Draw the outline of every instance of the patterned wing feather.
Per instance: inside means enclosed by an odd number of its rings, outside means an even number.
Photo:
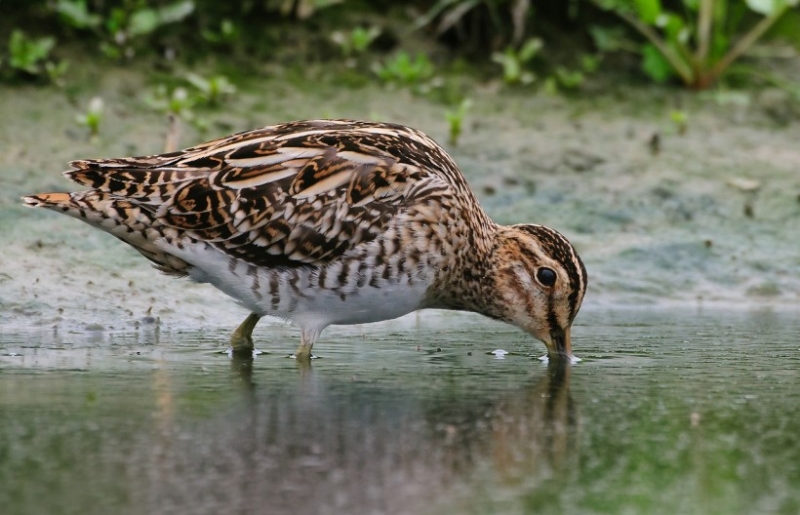
[[[160,224],[175,229],[193,239],[208,242],[231,255],[261,266],[299,266],[324,263],[377,236],[395,216],[429,192],[464,187],[463,180],[450,159],[436,144],[421,133],[396,125],[333,120],[326,121],[296,122],[238,134],[175,153],[137,158],[72,162],[73,170],[66,173],[73,180],[109,194],[129,200],[151,211]]]

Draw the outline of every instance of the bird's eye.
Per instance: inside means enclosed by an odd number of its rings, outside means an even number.
[[[549,287],[553,286],[556,282],[557,276],[556,272],[549,268],[543,267],[538,269],[536,276],[538,281],[543,285]]]

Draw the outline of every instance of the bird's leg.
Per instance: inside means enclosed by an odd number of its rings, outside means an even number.
[[[295,353],[295,360],[300,361],[309,362],[312,357],[311,350],[321,331],[313,329],[301,328],[301,341]]]
[[[254,349],[252,337],[252,333],[261,316],[255,313],[251,313],[236,329],[231,336],[230,341],[233,353],[237,355],[246,355],[251,356]]]

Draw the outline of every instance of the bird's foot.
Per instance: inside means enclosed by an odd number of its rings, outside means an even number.
[[[571,355],[567,357],[568,361],[567,362],[572,365],[576,364],[584,360],[574,355]],[[550,356],[548,355],[543,355],[538,358],[541,362],[545,363],[549,363],[550,361]]]
[[[236,329],[230,337],[230,341],[231,347],[230,351],[232,355],[250,357],[260,352],[255,350],[252,337],[252,333],[261,316],[255,313],[251,313]]]
[[[305,354],[300,353],[297,353],[286,356],[291,359],[294,359],[298,361],[308,361],[312,360],[321,359],[320,357],[309,353]]]

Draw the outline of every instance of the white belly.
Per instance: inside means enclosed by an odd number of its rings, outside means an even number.
[[[420,283],[418,286],[399,283],[394,285],[387,284],[378,288],[367,286],[358,289],[343,298],[329,291],[318,291],[310,294],[310,298],[301,299],[292,313],[267,313],[294,320],[301,326],[316,326],[321,322],[325,325],[343,325],[369,323],[397,318],[422,307],[427,286]]]
[[[396,318],[424,307],[425,297],[431,278],[416,269],[412,275],[404,274],[392,281],[373,275],[369,268],[360,274],[348,274],[345,283],[341,282],[342,263],[334,263],[328,266],[323,281],[318,270],[309,268],[294,268],[280,269],[260,268],[230,256],[206,244],[197,244],[178,249],[171,246],[165,250],[193,265],[189,275],[194,281],[210,283],[238,301],[246,308],[258,314],[273,316],[289,320],[302,327],[321,329],[329,325],[344,325],[374,322]]]

